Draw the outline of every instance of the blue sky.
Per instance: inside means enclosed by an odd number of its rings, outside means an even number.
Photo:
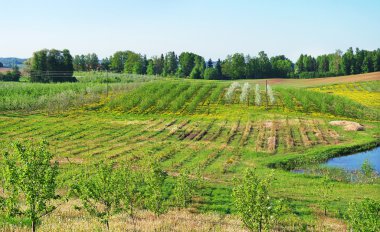
[[[62,1],[52,0],[0,0],[0,20],[1,24],[0,47],[0,57],[14,56],[19,57],[30,57],[34,51],[44,48],[69,49],[73,55],[94,52],[101,57],[108,56],[118,50],[131,50],[150,56],[172,51],[179,53],[183,51],[191,51],[208,58],[225,58],[227,54],[238,52],[253,55],[264,49],[269,55],[283,54],[294,60],[302,53],[316,55],[333,52],[337,49],[346,50],[349,46],[372,50],[380,47],[380,0],[374,0],[229,0],[101,0],[66,0]]]

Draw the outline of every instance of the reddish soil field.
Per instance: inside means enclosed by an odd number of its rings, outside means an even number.
[[[11,68],[0,68],[0,73],[4,73],[8,71],[11,71]]]
[[[380,72],[374,72],[372,73],[354,75],[334,77],[319,78],[309,79],[290,79],[280,78],[266,79],[250,80],[248,81],[255,84],[257,83],[264,84],[266,80],[268,80],[268,84],[275,85],[293,86],[298,87],[311,87],[323,85],[354,82],[365,81],[371,81],[380,80]]]

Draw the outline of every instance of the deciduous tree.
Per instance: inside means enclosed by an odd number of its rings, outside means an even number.
[[[53,211],[56,208],[50,204],[52,199],[56,198],[55,192],[57,187],[56,178],[58,174],[58,162],[52,162],[53,155],[47,149],[47,142],[42,142],[35,144],[30,142],[23,144],[16,142],[14,145],[14,153],[5,153],[3,157],[4,159],[3,182],[8,193],[5,200],[8,213],[13,214],[18,212],[28,217],[32,222],[32,231],[35,231],[37,224],[43,216]],[[18,203],[22,196],[25,200],[25,208]]]

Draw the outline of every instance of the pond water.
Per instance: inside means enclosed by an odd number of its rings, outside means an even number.
[[[350,171],[360,170],[362,165],[366,159],[367,160],[368,160],[373,168],[377,171],[376,172],[380,173],[380,147],[378,147],[371,150],[354,154],[346,156],[338,157],[330,159],[324,164],[323,163],[324,166],[340,168]]]

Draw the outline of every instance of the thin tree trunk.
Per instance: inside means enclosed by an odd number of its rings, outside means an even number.
[[[260,219],[259,226],[259,232],[263,231],[262,230],[262,223]]]
[[[35,232],[36,230],[36,225],[34,224],[36,224],[34,220],[32,222],[32,232]]]
[[[107,231],[109,231],[109,223],[107,219],[106,222]]]

